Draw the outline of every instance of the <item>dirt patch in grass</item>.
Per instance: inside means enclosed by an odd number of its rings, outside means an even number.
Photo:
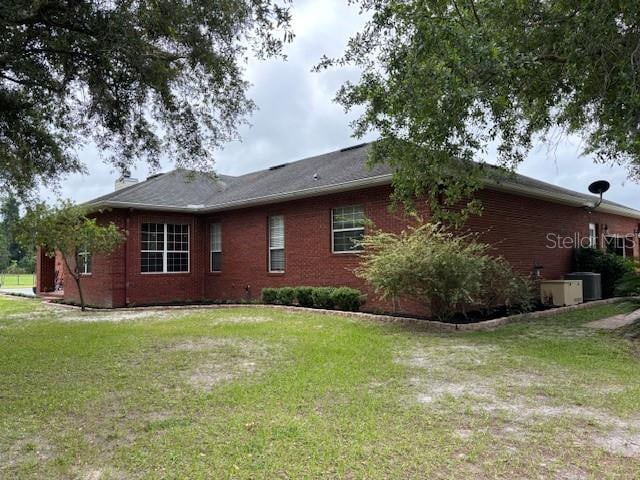
[[[179,352],[183,351],[198,354],[201,358],[197,365],[187,372],[188,383],[199,389],[210,390],[219,384],[231,381],[241,377],[257,373],[264,370],[273,358],[274,348],[268,348],[265,344],[246,339],[232,338],[192,338],[168,346],[169,350]]]
[[[203,351],[223,348],[237,345],[242,342],[236,339],[220,338],[208,338],[203,338],[190,339],[170,345],[166,348],[174,351]]]
[[[588,473],[581,469],[576,467],[569,467],[561,470],[557,473],[555,479],[558,480],[586,480],[588,477]]]
[[[189,383],[198,388],[206,390],[210,390],[221,383],[230,381],[245,375],[255,373],[257,369],[257,363],[245,360],[240,362],[231,364],[230,362],[208,362],[199,366],[196,370],[191,373],[189,377]]]
[[[174,316],[168,312],[156,311],[92,311],[82,312],[74,310],[63,310],[48,308],[25,313],[8,314],[6,318],[17,320],[47,320],[47,319],[64,322],[79,322],[83,323],[106,322],[121,322],[152,318],[165,319]]]
[[[597,433],[592,435],[592,439],[597,446],[608,452],[625,457],[634,458],[640,458],[640,431],[637,430],[634,432],[624,428],[617,427],[608,433],[604,434]]]
[[[109,467],[99,468],[94,467],[90,467],[82,470],[77,468],[74,478],[81,480],[124,480],[132,477],[125,475],[124,473],[117,470]]]
[[[94,311],[86,312],[75,312],[72,314],[67,313],[62,315],[56,315],[56,319],[63,321],[74,322],[117,322],[132,321],[151,318],[161,319],[165,319],[169,317],[173,317],[172,313],[154,310],[146,311],[116,311],[98,312]]]
[[[224,318],[218,318],[212,319],[210,323],[214,325],[239,324],[255,324],[269,322],[273,320],[272,318],[265,316],[258,316],[241,315],[237,316],[232,316]]]
[[[529,432],[543,427],[553,421],[561,422],[566,419],[571,421],[565,430],[574,440],[585,448],[599,448],[611,454],[631,458],[640,458],[640,417],[625,419],[606,411],[580,405],[564,404],[537,391],[547,388],[571,388],[562,372],[551,373],[525,370],[526,365],[521,365],[517,357],[513,359],[513,369],[502,373],[492,372],[491,367],[500,357],[504,363],[505,352],[494,346],[456,344],[458,345],[439,345],[418,348],[403,356],[398,356],[398,360],[410,368],[409,388],[413,395],[413,401],[428,405],[453,399],[464,408],[482,415],[488,415],[495,430],[492,434],[497,438],[525,441]],[[455,435],[463,439],[473,437],[474,431],[468,428],[461,428],[454,431]],[[598,391],[606,394],[608,388],[602,387]],[[614,391],[620,386],[613,385],[610,389]]]
[[[5,470],[11,469],[21,464],[30,463],[40,463],[48,461],[55,456],[55,447],[50,443],[41,435],[35,435],[31,437],[19,439],[5,449],[0,448],[0,474]]]
[[[151,319],[164,320],[177,318],[185,313],[178,310],[145,310],[133,311],[109,310],[97,311],[93,310],[84,312],[74,309],[62,309],[58,307],[44,306],[49,307],[30,312],[21,312],[6,315],[6,318],[14,320],[41,320],[48,319],[65,322],[79,322],[83,323],[106,322],[121,322]],[[267,316],[236,315],[218,318],[214,317],[209,319],[208,324],[213,325],[246,324],[258,324],[272,321],[273,319]],[[208,312],[207,310],[195,310],[188,312],[202,314]]]

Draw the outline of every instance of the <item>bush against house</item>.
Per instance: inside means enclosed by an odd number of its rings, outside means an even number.
[[[624,279],[627,275],[631,274],[636,270],[633,261],[624,258],[624,257],[598,249],[590,248],[579,248],[574,251],[573,264],[573,271],[580,272],[593,272],[601,274],[602,292],[604,298],[609,298],[615,295],[616,285]]]
[[[346,311],[357,311],[364,302],[364,297],[360,291],[356,289],[347,287],[315,287],[301,286],[299,287],[265,288],[262,291],[262,301],[267,304],[286,305],[295,305],[303,307],[310,307],[326,309],[334,309]]]
[[[437,319],[446,320],[458,313],[467,314],[472,308],[491,310],[500,305],[527,308],[532,298],[531,289],[527,280],[515,274],[506,260],[489,255],[489,246],[479,242],[472,235],[456,235],[439,224],[424,223],[420,219],[417,225],[396,234],[376,230],[365,236],[361,243],[365,249],[360,266],[355,269],[356,276],[364,279],[383,299],[410,298],[426,306]]]

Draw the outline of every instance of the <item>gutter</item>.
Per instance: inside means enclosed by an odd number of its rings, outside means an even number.
[[[135,208],[143,210],[201,214],[275,203],[354,190],[362,188],[387,185],[392,184],[392,174],[383,174],[378,176],[361,179],[325,186],[320,186],[283,193],[279,193],[223,203],[212,206],[194,206],[178,207],[170,205],[164,205],[111,201],[101,201],[92,205],[98,208],[110,207],[115,208]],[[515,182],[502,182],[487,178],[484,182],[485,188],[509,193],[513,193],[518,195],[581,208],[594,205],[586,198],[578,194],[554,192],[531,186],[522,185]],[[640,219],[640,211],[631,208],[604,202],[595,210],[602,212]]]

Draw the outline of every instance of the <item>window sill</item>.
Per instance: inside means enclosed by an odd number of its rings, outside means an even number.
[[[279,272],[267,272],[267,275],[270,276],[284,276],[285,274],[285,272],[283,271]]]
[[[191,274],[191,272],[140,272],[140,275],[158,276],[163,275],[167,275],[172,276],[170,275],[179,276],[186,276]]]
[[[365,252],[361,251],[345,251],[343,252],[331,252],[332,256],[338,256],[336,257],[347,256],[358,256]]]

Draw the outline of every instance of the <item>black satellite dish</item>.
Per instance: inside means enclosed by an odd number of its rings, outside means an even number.
[[[599,180],[594,182],[589,185],[588,189],[591,193],[601,195],[607,191],[610,187],[610,183],[604,180]]]
[[[596,208],[602,203],[603,199],[603,194],[611,187],[608,181],[603,180],[599,180],[594,182],[589,185],[588,189],[591,193],[599,195],[599,201],[592,206],[590,210],[592,210]]]

